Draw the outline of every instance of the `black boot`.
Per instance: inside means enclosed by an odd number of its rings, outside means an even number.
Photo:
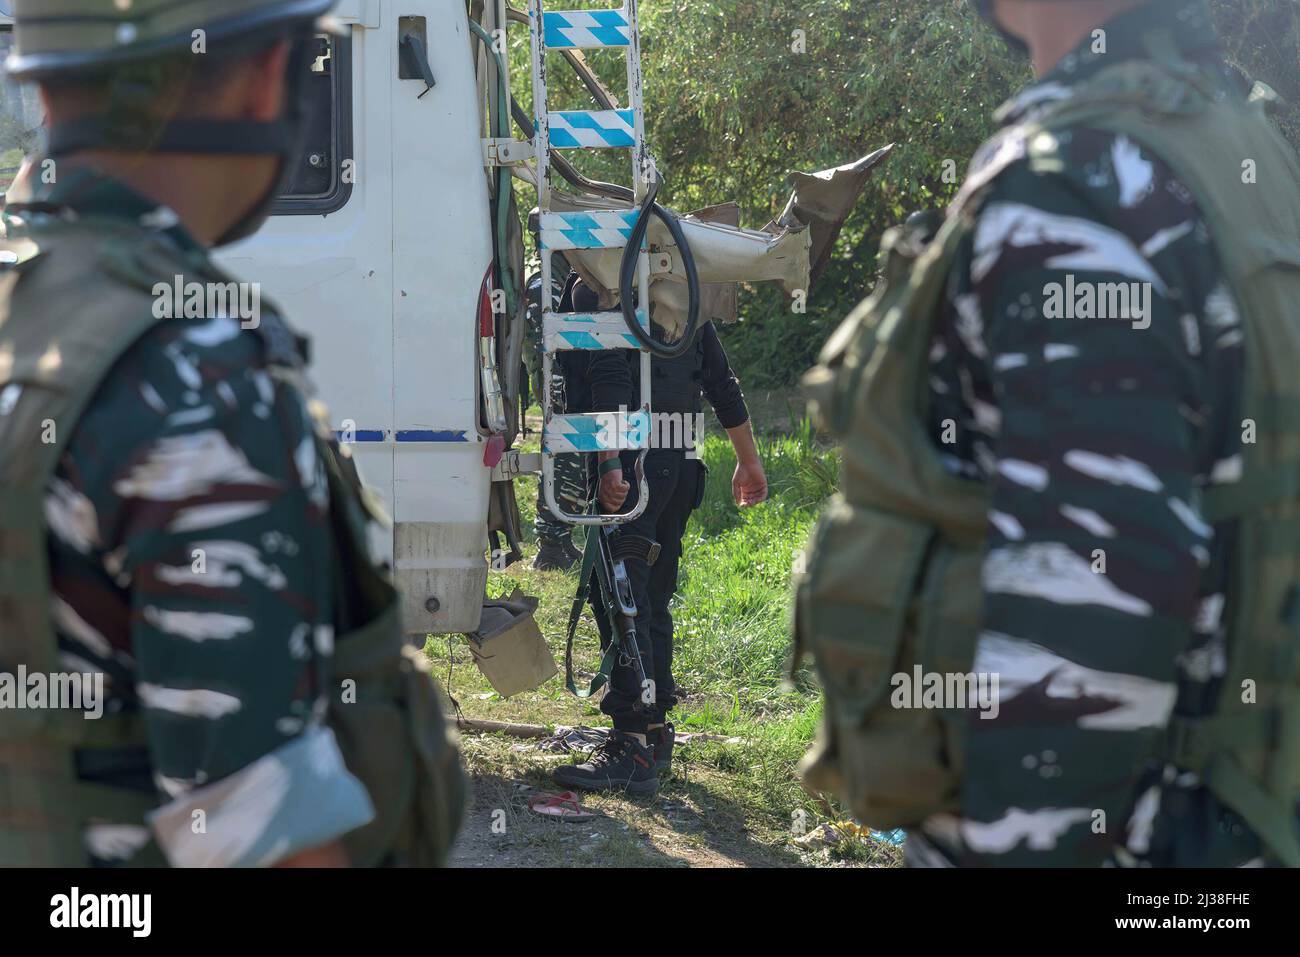
[[[576,549],[570,539],[561,541],[544,541],[540,543],[539,551],[533,563],[533,569],[543,571],[569,571],[576,567],[582,556]]]
[[[658,782],[652,752],[630,735],[614,730],[604,744],[597,748],[586,763],[561,767],[554,772],[554,780],[567,787],[598,791],[623,791],[642,796],[652,796],[657,792]]]
[[[671,772],[672,757],[675,744],[675,727],[669,723],[661,727],[647,731],[647,740],[654,757],[654,766],[657,773],[661,775]]]

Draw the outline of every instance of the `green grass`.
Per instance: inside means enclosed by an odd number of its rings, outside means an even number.
[[[21,149],[0,150],[0,192],[6,191],[11,184],[15,173],[6,171],[11,170],[16,171],[23,161],[24,155]]]
[[[731,500],[730,485],[735,461],[725,435],[709,435],[699,451],[710,472],[705,502],[692,518],[685,540],[679,593],[673,604],[675,627],[675,676],[685,698],[672,716],[679,730],[740,737],[742,744],[696,744],[679,751],[684,777],[708,799],[727,803],[750,841],[789,854],[796,819],[807,827],[840,816],[837,809],[812,799],[799,785],[795,768],[814,737],[820,714],[820,695],[806,666],[793,684],[788,681],[790,568],[838,477],[834,453],[820,444],[807,422],[792,416],[793,424],[781,434],[759,437],[772,495],[763,506],[740,511]],[[435,671],[468,717],[542,724],[607,724],[596,708],[567,694],[559,677],[534,692],[505,700],[496,696],[473,664],[461,638],[432,638],[426,650],[436,662]],[[490,577],[489,593],[495,596],[519,587],[542,600],[537,620],[562,670],[565,630],[577,575],[535,572],[530,568],[536,481],[524,480],[517,487],[529,546],[527,560]],[[595,625],[588,612],[579,628],[576,668],[590,675],[599,660]],[[896,863],[896,849],[887,846],[868,855],[846,848],[821,852],[827,863]],[[466,741],[480,765],[509,761],[497,747]],[[539,768],[534,776],[541,787],[545,777]]]

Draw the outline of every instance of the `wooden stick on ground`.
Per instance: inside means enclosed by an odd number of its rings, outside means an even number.
[[[459,717],[456,722],[460,730],[469,733],[499,733],[526,739],[549,737],[556,732],[555,728],[542,725],[503,722]],[[702,741],[730,744],[742,743],[742,739],[723,735],[703,733],[678,733],[677,738],[679,743]]]
[[[552,729],[542,725],[523,724],[464,718],[462,717],[457,720],[458,727],[463,731],[481,733],[501,733],[520,738],[541,738],[549,736],[553,733]]]

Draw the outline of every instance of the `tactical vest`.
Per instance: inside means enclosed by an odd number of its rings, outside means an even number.
[[[884,271],[877,288],[832,337],[806,383],[822,425],[843,441],[842,485],[815,529],[796,583],[795,662],[810,650],[825,686],[825,711],[820,739],[801,766],[807,788],[839,795],[862,821],[879,828],[914,827],[934,813],[957,812],[969,710],[894,709],[889,702],[891,676],[897,673],[971,673],[982,614],[981,572],[988,530],[989,488],[946,471],[927,428],[929,352],[944,290],[962,240],[971,234],[986,181],[967,183],[935,240],[923,248],[907,230],[894,230],[883,239]],[[1257,84],[1247,103],[1226,101],[1197,69],[1156,41],[1154,60],[1116,64],[1082,85],[1073,97],[1029,124],[1027,144],[1037,132],[1085,126],[1124,134],[1164,159],[1194,195],[1214,238],[1227,281],[1243,313],[1246,365],[1242,417],[1257,424],[1256,442],[1245,446],[1243,480],[1207,490],[1201,503],[1206,522],[1238,522],[1227,616],[1228,661],[1220,695],[1210,718],[1173,717],[1156,754],[1197,775],[1213,794],[1246,821],[1278,861],[1300,867],[1295,810],[1300,792],[1300,380],[1300,175],[1294,153],[1264,115],[1271,91]],[[1243,158],[1253,158],[1262,172],[1259,185],[1243,183]],[[1257,683],[1257,703],[1242,703],[1246,680]]]
[[[697,413],[702,411],[702,375],[704,363],[703,335],[701,330],[693,346],[680,356],[673,359],[652,358],[651,363],[653,409],[657,413]],[[633,378],[635,390],[639,393],[640,366],[639,353],[630,353]]]
[[[44,504],[46,490],[75,424],[118,359],[155,326],[153,284],[160,275],[223,283],[232,281],[207,261],[199,271],[172,245],[124,220],[82,218],[75,223],[40,215],[30,224],[0,234],[0,552],[0,671],[53,674],[62,670],[51,615],[52,595]],[[465,792],[457,745],[441,711],[439,692],[422,657],[404,643],[394,589],[368,556],[361,517],[369,506],[350,458],[342,453],[317,429],[317,450],[329,477],[335,560],[335,653],[328,667],[331,700],[328,719],[349,768],[366,786],[376,810],[376,820],[342,839],[354,866],[441,864],[459,825]],[[157,795],[78,780],[74,758],[89,749],[148,748],[143,723],[138,712],[85,721],[80,711],[0,710],[0,866],[82,866],[88,861],[82,834],[86,821],[137,826],[160,802]],[[166,864],[152,841],[132,862],[136,866]],[[355,681],[355,703],[345,703],[336,689]],[[293,381],[296,372],[288,364],[272,367],[274,374]],[[54,441],[44,444],[45,422],[55,422]]]

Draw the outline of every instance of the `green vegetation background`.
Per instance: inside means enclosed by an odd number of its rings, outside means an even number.
[[[677,641],[674,668],[684,699],[673,714],[678,730],[737,736],[738,743],[693,743],[678,749],[672,777],[655,801],[633,807],[606,795],[588,802],[614,823],[592,859],[629,865],[662,865],[666,846],[673,861],[897,865],[899,849],[886,841],[841,840],[818,850],[796,850],[799,834],[848,815],[838,804],[813,798],[801,789],[794,769],[812,739],[822,709],[816,678],[806,661],[787,682],[791,564],[838,479],[838,462],[787,395],[839,321],[870,290],[880,234],[914,210],[944,206],[956,186],[942,182],[946,159],[962,174],[973,150],[990,132],[994,108],[1030,79],[1028,64],[1011,56],[960,0],[641,0],[649,139],[668,182],[663,202],[684,211],[730,200],[740,203],[746,225],[759,227],[781,212],[788,196],[787,174],[841,165],[893,141],[897,152],[872,182],[848,223],[807,315],[791,315],[774,289],[745,289],[741,301],[742,323],[722,333],[749,395],[773,494],[768,504],[741,512],[730,500],[731,450],[714,423],[700,453],[711,470],[705,502],[686,532],[679,594],[673,605]],[[508,860],[578,863],[588,860],[568,824],[545,830],[525,811],[522,785],[546,788],[551,767],[569,760],[496,735],[466,735],[463,744],[482,808],[514,808],[510,835],[491,852],[516,854]],[[1231,57],[1300,107],[1300,9],[1294,0],[1213,0]],[[604,718],[552,680],[533,692],[501,701],[473,666],[465,642],[437,639],[425,648],[465,716],[538,724],[606,724]],[[520,587],[541,599],[538,622],[559,661],[576,575],[533,571],[526,560],[492,576],[488,591],[495,596]],[[588,176],[629,183],[626,153],[587,151],[568,155]],[[591,99],[556,57],[551,63],[552,109],[589,109]],[[529,109],[527,30],[510,30],[514,92]],[[622,97],[627,89],[621,54],[587,55],[610,89]],[[599,658],[594,623],[583,617],[575,663],[588,676]],[[527,480],[517,488],[531,547],[534,485]],[[1292,141],[1300,144],[1300,108],[1283,116]],[[564,8],[610,7],[610,0],[565,0]],[[792,52],[796,29],[806,31],[807,52]],[[536,194],[519,185],[522,208],[532,207]],[[469,830],[487,824],[480,809]]]
[[[779,389],[796,383],[839,321],[871,289],[880,234],[915,210],[945,206],[957,186],[942,182],[945,159],[955,161],[959,178],[975,148],[990,132],[994,108],[1031,79],[1027,63],[1011,54],[961,0],[643,0],[641,7],[648,137],[668,182],[661,201],[683,211],[725,201],[739,202],[746,226],[759,227],[781,212],[789,193],[786,176],[792,170],[814,171],[847,162],[891,142],[899,144],[847,223],[832,264],[814,294],[807,315],[790,315],[775,288],[744,289],[741,301],[742,326],[724,331],[727,348],[747,389]],[[1229,58],[1290,101],[1280,120],[1292,142],[1300,145],[1300,5],[1293,0],[1210,0]],[[586,108],[591,101],[557,59],[552,65],[552,108]],[[589,53],[589,59],[617,95],[626,91],[621,54]],[[629,176],[614,155],[576,157],[586,171],[627,183]],[[527,32],[511,30],[513,67],[528,73]],[[806,34],[806,53],[792,52],[796,29]],[[609,4],[569,2],[569,8]]]

